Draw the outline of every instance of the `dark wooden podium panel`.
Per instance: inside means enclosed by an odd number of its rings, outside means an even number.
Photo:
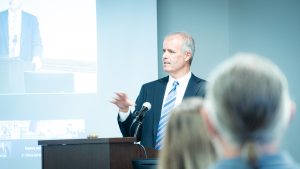
[[[135,138],[127,137],[129,138],[110,138],[88,139],[78,139],[56,140],[41,140],[37,143],[42,146],[42,169],[132,169],[132,160],[140,159],[145,158],[145,153],[140,145],[134,144]],[[153,158],[157,157],[157,153],[153,150],[149,150],[149,153],[147,150],[147,158]]]

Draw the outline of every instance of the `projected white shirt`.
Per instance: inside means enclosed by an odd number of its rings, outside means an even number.
[[[21,34],[22,12],[21,10],[13,11],[9,10],[8,23],[9,21],[9,57],[16,57],[20,56],[20,44]]]

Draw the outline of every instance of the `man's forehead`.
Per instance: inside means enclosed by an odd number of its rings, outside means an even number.
[[[169,48],[173,47],[171,48],[178,46],[179,48],[182,44],[182,39],[180,38],[175,37],[172,37],[165,39],[163,43],[163,47],[165,48]]]

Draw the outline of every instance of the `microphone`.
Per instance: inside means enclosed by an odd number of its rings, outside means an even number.
[[[148,102],[144,102],[141,109],[137,112],[135,114],[136,117],[135,118],[136,120],[141,119],[144,117],[145,113],[151,109],[151,104]]]
[[[133,137],[137,137],[138,132],[140,129],[141,124],[142,126],[142,121],[144,117],[145,113],[151,109],[151,104],[148,102],[144,102],[141,109],[137,112],[135,113],[135,117],[131,125],[129,130],[131,131],[131,129],[134,125],[135,126],[135,130],[133,136]]]

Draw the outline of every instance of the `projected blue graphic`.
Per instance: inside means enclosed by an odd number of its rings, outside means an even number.
[[[85,134],[85,120],[81,119],[66,119],[62,120],[18,120],[0,121],[0,158],[13,158],[18,157],[22,158],[33,157],[40,157],[41,153],[41,148],[37,144],[36,140],[40,140],[60,139],[64,139],[83,138]]]

